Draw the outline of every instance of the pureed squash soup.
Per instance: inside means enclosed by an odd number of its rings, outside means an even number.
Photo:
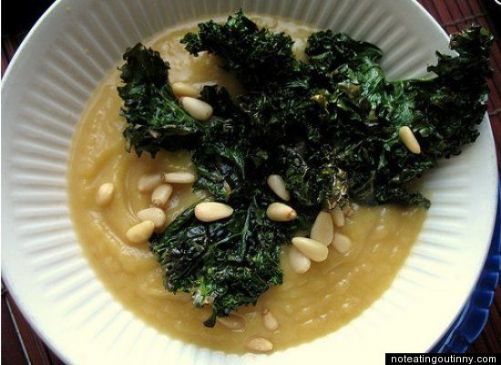
[[[276,351],[320,337],[345,325],[373,303],[390,285],[407,256],[422,226],[426,211],[418,208],[402,208],[394,206],[359,207],[347,218],[344,226],[334,230],[349,237],[352,242],[350,250],[342,255],[330,246],[328,259],[319,263],[313,262],[309,271],[303,274],[295,273],[290,266],[287,254],[290,246],[282,246],[281,263],[284,274],[283,285],[273,287],[261,296],[256,304],[240,308],[236,313],[245,320],[245,327],[231,330],[219,321],[214,328],[207,328],[202,323],[210,314],[210,308],[194,308],[190,295],[183,293],[173,294],[164,289],[161,267],[149,249],[147,243],[133,244],[126,239],[126,231],[140,221],[135,213],[150,206],[151,193],[140,194],[137,187],[139,179],[146,174],[179,171],[193,171],[189,153],[170,153],[162,151],[153,159],[146,153],[139,157],[127,151],[122,133],[125,123],[120,114],[121,101],[115,89],[120,83],[118,70],[114,70],[102,83],[94,94],[75,134],[69,164],[68,182],[72,218],[80,241],[88,258],[104,283],[120,302],[149,324],[161,331],[191,343],[233,353],[244,353],[247,339],[257,336],[270,339]],[[159,52],[170,64],[170,82],[181,81],[197,85],[217,83],[226,87],[233,95],[242,91],[232,77],[218,66],[218,59],[211,55],[190,56],[179,42],[182,36],[195,28],[191,25],[163,32],[146,44]],[[296,40],[295,53],[301,59],[307,35],[313,30],[291,22],[265,17],[257,17],[256,22],[275,31],[285,31]],[[174,185],[174,191],[165,209],[168,223],[203,196],[193,193],[190,185]],[[113,199],[109,205],[101,208],[96,202],[97,189],[104,183],[112,183],[114,187]],[[278,322],[278,328],[271,331],[264,326],[262,312],[269,309]]]

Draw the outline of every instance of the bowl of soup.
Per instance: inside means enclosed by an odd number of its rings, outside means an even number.
[[[313,1],[242,2],[188,1],[155,2],[113,1],[108,2],[65,0],[54,4],[29,34],[8,71],[2,89],[3,124],[2,143],[3,182],[2,199],[3,278],[31,324],[57,353],[69,363],[161,363],[167,360],[183,363],[275,363],[280,361],[298,363],[314,360],[377,363],[384,352],[425,352],[433,346],[461,310],[479,274],[489,246],[495,214],[496,178],[495,148],[487,116],[479,127],[480,136],[474,144],[466,146],[460,156],[444,160],[418,183],[432,204],[428,210],[418,207],[353,205],[334,226],[335,233],[350,238],[349,250],[332,250],[323,262],[313,262],[306,273],[298,273],[290,259],[292,246],[283,245],[279,256],[284,282],[267,290],[254,305],[243,306],[211,328],[201,324],[210,314],[210,307],[194,308],[190,294],[168,292],[164,287],[164,273],[146,240],[132,245],[127,230],[142,221],[137,212],[151,207],[151,189],[137,190],[146,177],[195,170],[189,152],[161,151],[155,155],[129,153],[122,133],[125,125],[119,94],[121,57],[127,47],[141,41],[170,63],[169,82],[195,86],[221,84],[234,96],[242,92],[242,87],[215,56],[205,53],[193,58],[179,41],[185,34],[196,30],[196,24],[211,19],[224,23],[227,15],[242,8],[255,23],[272,31],[288,33],[297,45],[305,45],[309,35],[320,29],[330,29],[377,45],[384,51],[381,64],[389,80],[415,78],[426,74],[426,66],[436,63],[435,50],[447,51],[448,38],[438,25],[415,1]],[[202,197],[189,184],[175,184],[163,209],[167,226]],[[254,354],[247,345],[257,338],[273,343],[272,352]],[[104,206],[95,196],[104,184],[113,185],[113,199]]]

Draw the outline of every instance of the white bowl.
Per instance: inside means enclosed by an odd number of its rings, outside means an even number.
[[[409,257],[389,290],[358,318],[336,332],[308,343],[269,355],[229,355],[186,344],[156,331],[135,317],[109,294],[90,267],[77,241],[68,214],[66,183],[68,151],[75,126],[92,92],[106,74],[119,60],[125,48],[163,29],[186,21],[230,13],[241,7],[248,12],[270,14],[298,20],[316,27],[344,31],[356,38],[371,41],[385,50],[383,65],[392,79],[422,75],[427,65],[435,61],[434,50],[447,50],[448,38],[440,27],[417,2],[409,0],[304,0],[290,1],[142,0],[62,0],[55,3],[28,35],[10,65],[2,86],[2,242],[2,273],[11,293],[29,321],[46,342],[68,363],[82,364],[111,363],[173,363],[177,364],[304,363],[308,361],[326,359],[331,363],[382,364],[384,352],[425,352],[438,340],[458,313],[469,295],[481,269],[489,246],[495,215],[497,172],[493,139],[487,116],[480,127],[481,135],[475,144],[465,148],[461,156],[444,162],[426,178],[424,189],[431,194],[433,203],[421,233]]]

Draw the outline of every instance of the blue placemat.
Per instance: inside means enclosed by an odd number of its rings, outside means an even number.
[[[498,187],[498,203],[495,226],[490,249],[486,262],[475,288],[461,313],[451,326],[447,332],[437,344],[430,352],[447,353],[464,353],[480,334],[488,320],[489,312],[489,308],[493,301],[494,296],[494,292],[498,284],[501,270],[501,181]]]

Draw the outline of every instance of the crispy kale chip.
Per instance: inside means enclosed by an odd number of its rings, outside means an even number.
[[[264,80],[282,80],[288,77],[296,62],[292,52],[292,38],[284,33],[273,33],[265,29],[259,29],[257,25],[244,15],[241,10],[229,17],[226,23],[221,25],[212,21],[198,24],[199,29],[197,33],[189,33],[180,41],[186,45],[187,51],[196,56],[204,50],[221,56],[225,67],[233,71],[240,82],[246,87],[252,89],[260,88]]]
[[[393,203],[429,207],[429,201],[420,194],[408,191],[408,184],[436,165],[438,159],[459,154],[462,146],[475,140],[478,135],[476,127],[485,112],[488,92],[486,80],[490,72],[488,60],[492,37],[484,28],[472,27],[453,36],[450,48],[458,53],[452,56],[438,53],[438,64],[428,68],[436,75],[420,80],[387,81],[379,64],[381,53],[375,46],[351,40],[344,35],[336,35],[329,31],[315,33],[310,37],[306,52],[314,69],[332,73],[328,80],[329,85],[322,93],[330,122],[335,126],[333,134],[338,166],[348,173],[349,191],[351,199],[370,204]],[[421,146],[421,154],[410,153],[399,139],[399,127],[410,126]]]
[[[233,73],[246,89],[246,93],[233,100],[223,87],[205,86],[200,98],[213,106],[214,112],[209,121],[199,123],[181,109],[168,83],[168,66],[155,51],[137,45],[125,53],[121,71],[124,84],[118,91],[124,102],[122,112],[127,122],[124,135],[129,145],[139,154],[144,151],[153,155],[160,149],[191,151],[197,177],[193,189],[206,191],[212,200],[223,202],[233,206],[234,214],[226,219],[210,223],[199,222],[190,208],[178,216],[163,233],[153,236],[150,245],[165,272],[165,284],[168,290],[192,293],[195,306],[210,304],[214,312],[205,324],[213,327],[217,316],[225,316],[242,305],[255,303],[258,297],[271,286],[282,283],[279,255],[281,245],[290,242],[292,235],[308,228],[318,211],[353,201],[369,204],[393,203],[428,207],[430,202],[418,192],[411,192],[408,185],[438,163],[438,159],[459,154],[462,146],[475,140],[478,135],[476,127],[485,112],[487,96],[486,78],[490,72],[488,57],[492,37],[484,28],[472,27],[451,37],[452,55],[437,53],[439,63],[429,67],[431,76],[415,80],[388,81],[379,63],[383,53],[375,45],[354,40],[344,34],[335,34],[329,30],[314,33],[309,37],[306,49],[307,63],[296,60],[292,51],[293,41],[289,36],[260,28],[240,11],[229,17],[225,25],[210,21],[199,25],[198,33],[189,33],[181,40],[192,55],[207,51],[220,57],[225,68]],[[298,212],[298,219],[291,222],[273,222],[266,217],[266,206],[279,199],[267,188],[266,179],[271,173],[283,176],[291,197],[289,203]],[[410,127],[420,144],[421,154],[411,153],[398,137],[402,126]]]
[[[162,235],[155,236],[151,242],[151,249],[155,253],[166,272],[166,288],[174,292],[185,291],[193,294],[193,301],[196,306],[211,304],[213,309],[211,317],[204,324],[211,327],[215,324],[216,316],[228,315],[239,307],[246,304],[255,304],[258,297],[271,286],[283,283],[279,260],[281,243],[286,242],[297,223],[287,224],[278,224],[267,219],[265,212],[266,206],[271,202],[273,197],[256,191],[249,200],[234,203],[235,212],[229,219],[211,223],[204,223],[197,220],[192,209],[188,209],[173,222]]]
[[[118,88],[119,95],[123,100],[122,114],[127,121],[127,125],[123,133],[129,149],[134,148],[135,152],[139,155],[144,151],[154,155],[162,148],[170,150],[186,149],[195,144],[201,133],[200,123],[196,121],[180,107],[172,91],[168,81],[169,63],[162,60],[158,52],[145,48],[142,44],[138,44],[127,50],[123,57],[125,62],[121,69],[121,78],[124,85]]]

